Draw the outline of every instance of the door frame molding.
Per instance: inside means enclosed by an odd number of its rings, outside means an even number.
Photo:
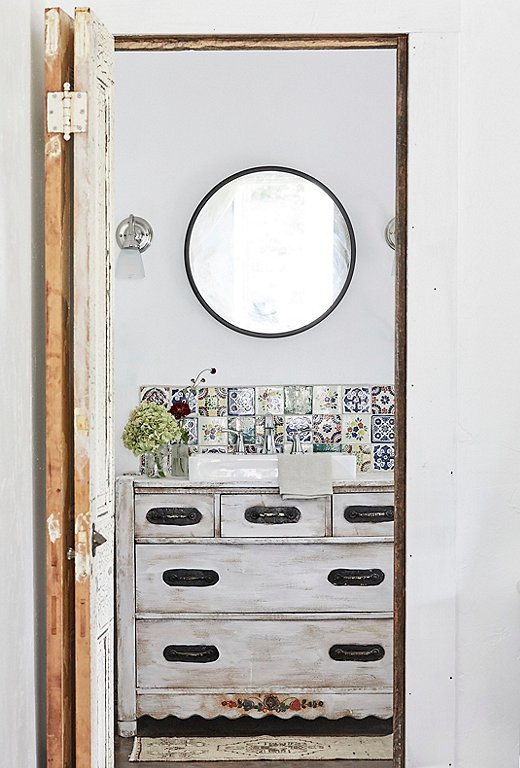
[[[408,180],[408,60],[409,34],[299,34],[233,35],[148,35],[121,34],[114,37],[116,51],[154,51],[267,50],[317,50],[396,49],[396,207],[395,374],[396,419],[395,466],[394,621],[394,647],[393,732],[394,768],[405,768],[405,690],[406,596],[406,394],[407,372],[407,236]]]

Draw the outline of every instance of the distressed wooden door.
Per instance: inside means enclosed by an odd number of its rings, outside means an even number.
[[[75,566],[76,686],[76,768],[110,768],[113,763],[114,696],[113,691],[114,611],[114,479],[112,437],[112,344],[111,317],[112,253],[111,214],[111,117],[113,38],[89,9],[75,9],[74,90],[87,93],[88,105],[87,132],[74,135],[74,231],[73,330]]]
[[[111,307],[112,258],[111,247],[111,109],[113,38],[88,9],[79,8],[73,20],[59,8],[46,10],[45,52],[46,92],[61,91],[67,81],[75,92],[83,92],[87,113],[87,131],[74,134],[69,142],[47,125],[45,165],[46,187],[47,458],[47,637],[48,765],[52,768],[110,768],[113,764],[113,631],[114,483],[112,438]]]

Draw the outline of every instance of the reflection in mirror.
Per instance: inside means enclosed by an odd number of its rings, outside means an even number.
[[[355,244],[352,226],[345,210],[337,198],[321,183],[304,173],[290,169],[270,166],[242,171],[224,180],[207,194],[194,212],[188,228],[185,249],[186,267],[192,288],[204,307],[218,320],[234,330],[251,335],[270,337],[293,335],[307,329],[324,319],[342,299],[351,281],[355,262]]]

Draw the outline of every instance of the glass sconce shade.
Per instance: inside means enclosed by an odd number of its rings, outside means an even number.
[[[124,279],[141,279],[145,277],[145,272],[142,257],[138,247],[134,246],[127,246],[120,251],[116,267],[116,277]]]

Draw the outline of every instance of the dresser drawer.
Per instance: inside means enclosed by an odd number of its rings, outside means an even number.
[[[386,692],[392,689],[392,620],[385,618],[295,618],[277,620],[241,619],[137,620],[137,683],[139,689],[158,689],[169,688],[231,692],[245,692],[267,694],[272,691],[311,688]]]
[[[345,493],[333,495],[333,536],[365,536],[369,537],[378,536],[393,537],[394,493]]]
[[[265,494],[261,495],[221,495],[221,535],[228,537],[281,537],[322,537],[326,535],[326,518],[330,508],[330,499],[302,500],[285,500],[278,494]]]
[[[214,497],[210,494],[181,494],[138,494],[135,498],[135,537],[214,537]]]
[[[139,613],[204,613],[349,612],[367,612],[392,611],[393,579],[393,543],[313,544],[219,544],[207,545],[186,543],[162,545],[140,544],[136,545],[136,606]]]

